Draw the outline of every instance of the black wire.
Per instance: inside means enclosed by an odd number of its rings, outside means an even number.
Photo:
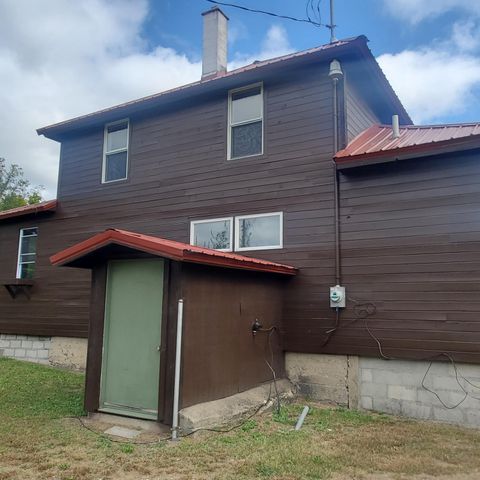
[[[305,8],[305,12],[308,19],[312,22],[317,23],[321,25],[322,24],[321,20],[321,16],[320,7],[321,0],[317,0],[317,2],[315,6],[314,4],[314,0],[307,0],[307,2]]]
[[[171,434],[166,437],[159,438],[153,441],[144,442],[124,440],[118,440],[111,438],[103,432],[99,432],[90,427],[83,421],[82,417],[76,416],[78,417],[63,417],[68,418],[76,419],[80,424],[83,427],[87,430],[105,439],[114,443],[126,444],[139,445],[150,445],[159,443],[161,441],[166,441],[172,439]]]
[[[317,5],[317,15],[318,21],[320,24],[322,23],[321,18],[322,20],[320,5],[322,0],[318,0]]]
[[[290,16],[278,14],[262,10],[252,9],[244,6],[231,3],[223,2],[215,0],[206,0],[207,2],[218,5],[227,6],[239,9],[253,13],[257,13],[279,18],[290,20],[298,22],[308,23],[313,25],[317,27],[327,27],[327,25],[322,24],[318,22],[313,21],[309,18],[305,19],[298,18]]]
[[[272,382],[270,382],[270,387],[267,400],[262,404],[250,415],[242,420],[240,423],[226,429],[218,429],[202,427],[187,433],[179,435],[179,438],[188,437],[200,431],[205,431],[217,433],[228,433],[239,428],[259,413],[261,409],[262,409],[268,405],[271,399],[272,389]],[[279,413],[281,408],[280,397],[277,385],[275,368],[273,368],[274,358],[273,348],[271,344],[271,336],[277,329],[276,325],[265,329],[261,328],[255,331],[257,332],[268,333],[268,345],[271,356],[271,364],[265,357],[265,361],[272,373],[272,379],[274,386],[276,397],[276,412]],[[76,420],[87,430],[114,443],[138,445],[150,445],[159,443],[161,441],[172,440],[172,435],[171,434],[166,437],[161,437],[154,441],[143,442],[112,439],[103,432],[99,432],[86,425],[80,416],[74,416],[72,417],[63,417],[66,418],[71,418]]]
[[[473,395],[460,383],[460,378],[475,388],[480,389],[480,386],[473,383],[464,377],[460,371],[453,357],[448,352],[442,352],[438,354],[419,359],[425,361],[430,361],[429,365],[422,379],[421,386],[427,391],[433,394],[446,409],[454,409],[461,405],[469,397],[480,401],[480,398]],[[454,370],[456,382],[464,394],[463,398],[454,405],[449,405],[443,401],[439,394],[432,389],[426,386],[425,382],[434,360],[444,355],[450,362]],[[385,354],[380,340],[371,330],[368,324],[368,317],[375,314],[377,309],[376,305],[372,302],[364,302],[356,300],[350,297],[346,297],[355,303],[354,309],[355,317],[355,321],[359,319],[363,319],[365,328],[369,335],[376,343],[381,357],[387,360],[394,360],[399,358],[391,356]]]
[[[271,363],[268,362],[267,358],[265,358],[265,362],[272,373],[272,378],[275,390],[276,396],[276,413],[279,414],[281,407],[279,391],[278,392],[276,373],[273,367],[274,361],[274,356],[273,349],[271,343],[271,337],[273,332],[277,331],[277,326],[272,326],[266,329],[262,328],[257,329],[255,332],[268,333],[268,343],[269,349],[271,356]]]
[[[243,426],[250,420],[259,413],[262,409],[268,405],[271,400],[271,389],[272,383],[271,381],[269,393],[267,400],[263,403],[251,414],[245,418],[239,423],[226,429],[218,429],[202,427],[180,435],[179,438],[183,438],[188,437],[200,431],[206,431],[216,433],[228,433]],[[137,445],[150,445],[157,444],[162,441],[167,441],[173,439],[171,434],[165,437],[159,438],[153,441],[144,442],[124,440],[118,440],[111,438],[103,432],[99,432],[90,427],[84,422],[80,416],[74,416],[70,417],[63,417],[77,420],[83,428],[105,439],[114,443]]]
[[[464,392],[464,397],[458,402],[454,405],[447,405],[441,398],[437,392],[431,389],[425,385],[425,381],[428,374],[433,364],[433,360],[431,360],[429,365],[423,377],[421,385],[427,391],[433,394],[440,402],[446,409],[454,409],[461,405],[465,401],[469,395],[467,391],[463,387],[460,383],[458,376],[458,370],[453,358],[446,353],[443,354],[450,359],[453,366],[455,372],[455,376],[457,383]]]
[[[276,377],[276,373],[273,367],[274,361],[274,356],[273,349],[271,343],[271,338],[272,334],[276,331],[276,327],[274,325],[271,330],[268,334],[268,343],[271,355],[271,364],[266,360],[267,365],[270,369],[272,373],[272,375],[275,391],[277,403],[276,409],[276,413],[279,414],[281,409],[280,398],[280,397],[277,385]]]

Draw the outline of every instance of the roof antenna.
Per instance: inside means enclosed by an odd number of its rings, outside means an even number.
[[[335,36],[335,28],[336,26],[334,22],[334,0],[330,0],[330,24],[325,26],[330,29],[331,34],[330,37],[330,43],[338,42]]]

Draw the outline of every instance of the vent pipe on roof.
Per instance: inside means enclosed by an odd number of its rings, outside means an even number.
[[[202,79],[209,77],[213,77],[227,71],[227,26],[228,18],[219,7],[215,6],[202,14],[203,18],[203,48],[202,71]]]
[[[399,138],[400,136],[399,120],[399,116],[397,115],[393,115],[392,118],[392,138],[395,139]]]

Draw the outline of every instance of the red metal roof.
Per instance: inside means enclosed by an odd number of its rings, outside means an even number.
[[[392,126],[383,125],[374,125],[361,133],[348,144],[346,148],[338,152],[335,156],[336,165],[354,166],[369,160],[394,160],[454,151],[458,151],[471,148],[480,148],[480,123],[470,123],[468,124],[447,124],[419,126],[401,126],[399,138],[393,138]]]
[[[276,263],[265,260],[248,257],[241,255],[204,248],[179,242],[117,229],[109,229],[62,251],[50,257],[51,264],[58,266],[67,265],[95,251],[112,244],[128,247],[133,249],[174,260],[215,266],[293,275],[297,274],[297,269],[291,266]]]
[[[55,211],[57,206],[57,200],[49,200],[36,204],[19,207],[0,212],[0,221],[5,220],[9,218],[17,217],[27,215],[36,214],[44,212]]]
[[[306,50],[262,61],[256,61],[246,66],[211,77],[208,77],[198,81],[108,108],[41,128],[37,129],[38,134],[54,140],[59,140],[63,132],[75,128],[81,128],[94,125],[98,123],[111,121],[147,108],[154,108],[166,102],[201,94],[217,89],[234,87],[238,76],[253,74],[259,70],[265,74],[267,70],[277,67],[282,68],[294,68],[300,62],[304,63],[322,59],[326,55],[333,56],[351,52],[352,47],[356,49],[364,59],[369,60],[371,72],[379,81],[379,93],[384,93],[393,106],[393,111],[397,112],[405,123],[412,123],[410,118],[367,46],[368,39],[361,35],[356,37],[341,40]],[[244,81],[250,81],[250,76]]]

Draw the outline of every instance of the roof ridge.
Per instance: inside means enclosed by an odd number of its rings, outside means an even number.
[[[156,108],[164,102],[182,100],[187,94],[194,95],[204,94],[223,87],[227,89],[234,88],[241,81],[240,77],[236,83],[236,75],[245,74],[257,75],[257,69],[280,68],[283,62],[305,59],[304,62],[314,61],[323,53],[326,58],[334,58],[337,47],[340,54],[349,54],[355,49],[359,56],[365,59],[374,66],[368,69],[367,74],[378,78],[379,84],[384,86],[383,90],[388,102],[393,102],[392,107],[400,112],[404,119],[410,120],[408,114],[396,95],[367,44],[368,40],[365,35],[359,35],[334,42],[272,58],[254,62],[219,75],[210,77],[131,100],[71,118],[37,129],[37,134],[57,141],[61,141],[61,136],[69,129],[90,127],[99,123],[107,123],[122,115],[126,118],[136,112],[142,111],[147,108]],[[309,60],[311,55],[314,60]]]

